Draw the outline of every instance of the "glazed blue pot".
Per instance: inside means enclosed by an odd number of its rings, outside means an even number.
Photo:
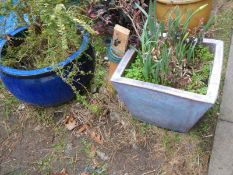
[[[0,65],[0,77],[6,88],[17,98],[22,101],[33,105],[46,106],[53,106],[61,104],[66,102],[70,100],[75,97],[75,95],[71,87],[66,83],[54,72],[54,68],[51,66],[33,70],[20,70]],[[72,83],[77,90],[82,91],[89,84],[91,79],[92,79],[95,66],[94,59],[95,57],[93,49],[90,44],[89,33],[83,34],[83,39],[80,48],[74,53],[69,57],[63,61],[58,63],[57,66],[62,67],[64,74],[68,74],[69,72],[73,70],[73,65],[75,64],[79,66],[79,70],[75,75]],[[28,28],[24,26],[16,29],[8,34],[16,37],[26,30]],[[0,43],[0,58],[4,55],[5,49],[4,49],[7,45],[7,41],[3,39]],[[79,72],[93,72],[86,74],[82,74]]]

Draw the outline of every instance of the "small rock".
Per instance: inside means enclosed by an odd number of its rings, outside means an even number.
[[[114,111],[110,112],[110,120],[113,121],[120,121],[121,118],[119,113]]]
[[[53,115],[55,117],[53,117],[55,122],[57,122],[63,118],[64,114],[64,112],[62,111],[55,111]]]
[[[66,154],[68,154],[72,152],[73,148],[73,144],[72,143],[68,143],[66,146],[65,151]]]
[[[97,156],[102,160],[105,161],[107,161],[109,158],[105,153],[100,151],[96,151]]]
[[[140,148],[134,143],[133,142],[132,146],[134,150],[139,150]]]
[[[94,85],[92,85],[91,88],[91,93],[93,94],[97,92],[97,87]]]
[[[20,111],[24,109],[25,109],[26,105],[25,107],[25,104],[20,104],[18,107],[19,112]]]
[[[124,106],[124,104],[120,97],[119,96],[118,94],[117,96],[116,96],[118,101],[121,106]]]
[[[39,125],[37,126],[32,130],[36,132],[42,129],[42,126]]]
[[[102,87],[99,88],[99,93],[102,94],[107,94],[107,92],[108,92],[106,88],[102,86]]]
[[[0,94],[0,99],[4,99],[6,97],[2,94]]]

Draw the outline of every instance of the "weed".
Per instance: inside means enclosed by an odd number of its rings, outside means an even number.
[[[7,91],[4,88],[4,86],[1,82],[0,85],[0,92],[3,96],[3,98],[0,98],[0,102],[3,107],[2,111],[3,115],[7,120],[8,118],[9,117],[11,113],[15,111],[15,108],[14,107],[20,104],[19,100],[18,100],[12,95]]]
[[[104,164],[101,165],[101,163],[98,167],[94,168],[92,166],[88,166],[85,168],[85,172],[88,172],[88,174],[93,175],[107,175],[107,164],[104,163]]]
[[[144,135],[151,129],[152,125],[146,123],[142,123],[140,126],[140,132]]]
[[[94,81],[93,83],[97,89],[101,87],[104,83],[106,72],[107,72],[105,67],[103,66],[104,62],[103,63],[103,58],[105,55],[106,51],[106,47],[102,47],[106,45],[103,41],[104,40],[100,37],[95,37],[97,38],[93,41],[93,45],[95,49],[96,53],[96,68],[94,76]]]
[[[81,149],[81,151],[85,153],[87,156],[88,157],[90,158],[93,157],[92,153],[91,152],[91,148],[92,144],[87,140],[88,139],[82,138],[81,143],[83,146]]]
[[[202,60],[208,61],[212,61],[213,57],[214,57],[213,53],[210,52],[208,48],[209,47],[206,47],[202,45],[198,45],[195,49],[195,53],[196,57]]]
[[[176,145],[180,143],[181,139],[180,135],[177,133],[171,135],[167,132],[166,131],[162,138],[162,142],[166,151],[168,154],[172,153],[175,148]]]
[[[97,87],[95,88],[100,88],[104,83],[104,78],[106,74],[106,69],[103,69],[103,66],[101,70],[101,68],[96,70],[94,80],[94,85]]]
[[[144,80],[143,72],[142,67],[142,61],[140,59],[136,58],[134,63],[132,63],[130,68],[125,70],[125,76],[128,78],[132,78],[138,80]]]
[[[34,115],[36,116],[34,116],[38,122],[44,125],[44,126],[48,126],[54,123],[53,116],[51,112],[50,112],[45,108],[35,108]]]
[[[65,144],[64,140],[61,140],[57,143],[52,145],[52,146],[54,153],[60,153],[64,152],[65,148]]]
[[[95,171],[90,174],[92,175],[108,175],[107,171],[105,170],[107,169],[102,167],[95,170]]]
[[[38,167],[40,172],[44,174],[45,175],[50,175],[50,174],[52,171],[52,165],[51,165],[54,158],[54,156],[52,155],[47,155],[44,159],[37,161],[36,164]]]

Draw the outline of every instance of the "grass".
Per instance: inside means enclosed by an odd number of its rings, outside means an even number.
[[[41,108],[37,108],[35,111],[35,116],[37,121],[45,126],[47,126],[54,123],[53,116],[48,110]]]
[[[86,156],[90,158],[94,156],[91,154],[91,149],[92,145],[86,138],[82,138],[81,142],[82,146],[81,151],[86,154]]]
[[[217,122],[219,115],[221,100],[221,94],[219,98],[215,104],[205,115],[198,123],[189,133],[189,135],[193,138],[198,138],[199,141],[200,139],[198,154],[203,156],[204,157],[211,154],[212,147],[214,134]],[[218,29],[214,34],[214,38],[225,41],[224,42],[224,63],[222,81],[220,89],[220,94],[223,92],[224,79],[224,75],[225,75],[229,52],[231,40],[232,33],[233,19],[231,18],[226,18],[226,16],[232,16],[233,14],[233,9],[226,9],[222,10],[221,10],[219,16],[218,14],[217,22],[215,28]]]
[[[230,46],[232,33],[233,19],[231,18],[230,17],[231,16],[233,15],[233,9],[229,9],[226,7],[222,7],[225,9],[223,10],[222,10],[218,16],[217,20],[216,29],[218,29],[215,33],[215,35],[216,39],[223,40],[225,48],[224,46],[225,66],[227,63],[228,57]],[[229,16],[229,18],[227,17]]]
[[[54,161],[54,156],[52,155],[47,155],[44,159],[40,160],[36,163],[38,167],[40,172],[46,175],[50,175],[52,170],[52,164],[51,166],[53,159]]]
[[[12,114],[16,109],[14,107],[20,104],[19,100],[17,100],[14,96],[4,89],[5,88],[3,84],[0,81],[0,93],[2,97],[1,99],[0,97],[0,105],[4,106],[2,108],[2,112],[5,118],[8,119],[11,113]]]
[[[53,166],[54,162],[58,161],[59,160],[64,157],[64,153],[66,145],[64,135],[63,137],[59,137],[59,140],[55,143],[51,145],[51,149],[49,153],[43,158],[35,163],[38,168],[38,170],[39,172],[44,174],[49,175],[51,174],[53,170]]]
[[[232,16],[233,14],[233,9],[225,9],[227,10],[222,10],[218,16],[217,21],[215,28],[218,29],[214,34],[215,39],[223,40],[224,42],[224,61],[222,81],[220,89],[220,95],[223,90],[224,78],[224,77],[226,70],[231,40],[232,33],[233,19],[231,18],[226,18],[226,16]],[[219,96],[219,98],[213,108],[208,111],[205,115],[205,116],[199,123],[191,132],[192,133],[194,132],[199,135],[207,135],[211,133],[215,130],[215,127],[219,113],[220,109],[221,100],[221,96]]]
[[[95,77],[93,78],[93,82],[94,86],[98,89],[103,85],[105,84],[105,77],[107,73],[107,71],[106,67],[104,67],[105,64],[103,59],[105,55],[106,51],[106,47],[102,47],[106,45],[103,40],[103,38],[98,36],[98,37],[95,38],[95,41],[93,41],[93,47],[95,48],[96,52],[96,62]]]
[[[52,147],[54,151],[54,153],[60,153],[64,152],[66,144],[65,146],[65,144],[64,140],[61,140],[57,143],[52,145]]]

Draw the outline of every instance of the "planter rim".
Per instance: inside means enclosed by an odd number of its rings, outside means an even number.
[[[223,41],[219,40],[211,39],[204,38],[204,44],[214,44],[215,46],[215,50],[214,54],[213,67],[209,77],[208,90],[206,95],[199,94],[183,90],[182,90],[167,86],[145,82],[124,77],[123,76],[125,70],[129,64],[135,52],[133,49],[129,49],[124,56],[121,61],[111,79],[112,83],[119,83],[140,88],[143,88],[156,91],[159,92],[169,94],[175,96],[177,96],[195,101],[206,103],[214,104],[218,96],[219,86],[220,86],[221,76],[223,61]]]
[[[156,1],[161,3],[168,4],[173,4],[177,5],[182,4],[187,4],[196,3],[202,1],[206,1],[204,0],[158,0]]]
[[[52,72],[54,68],[54,66],[49,66],[37,69],[29,70],[24,70],[12,68],[13,67],[4,66],[0,64],[0,70],[1,72],[9,75],[25,77],[33,76],[38,75],[47,74]],[[82,42],[79,49],[71,55],[66,59],[62,61],[57,63],[55,66],[59,67],[63,67],[70,63],[71,62],[76,58],[80,56],[86,49],[89,43],[89,33],[85,32],[87,33],[84,33],[82,38]],[[13,36],[22,31],[28,28],[27,26],[23,26],[18,28],[17,28],[13,31],[9,33],[8,34]],[[0,39],[0,58],[1,60],[1,56],[2,50],[7,41],[6,39]]]

